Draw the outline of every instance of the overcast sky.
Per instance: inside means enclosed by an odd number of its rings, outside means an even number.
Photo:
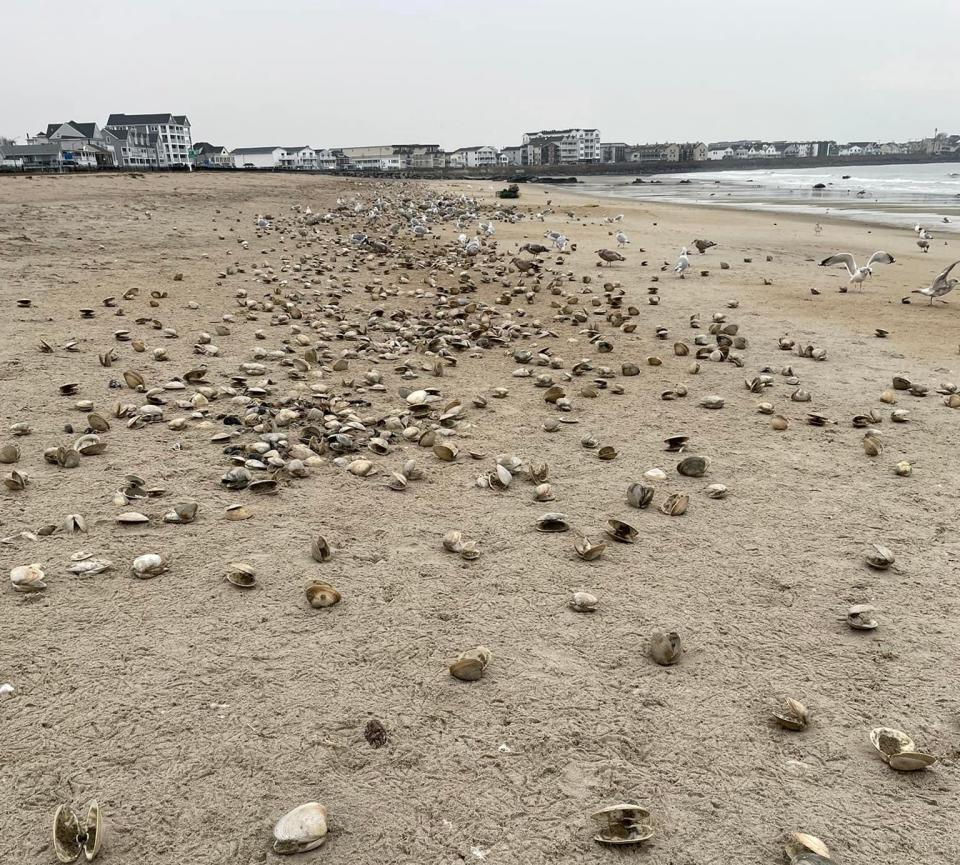
[[[448,149],[474,144],[518,144],[523,131],[571,126],[599,127],[603,141],[714,140],[737,138],[869,140],[900,140],[931,135],[934,128],[960,133],[960,0],[659,0],[197,0],[0,0],[0,49],[5,73],[0,84],[0,134],[21,137],[67,119],[105,123],[109,112],[187,114],[194,138],[232,147],[309,144],[318,147],[419,142],[438,143]]]

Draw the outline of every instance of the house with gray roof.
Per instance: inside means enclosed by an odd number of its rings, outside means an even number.
[[[193,160],[191,130],[188,118],[184,115],[160,114],[144,114],[130,115],[119,113],[109,115],[105,128],[112,133],[119,131],[137,132],[136,140],[138,143],[144,140],[149,141],[151,136],[155,135],[159,167],[191,166]]]

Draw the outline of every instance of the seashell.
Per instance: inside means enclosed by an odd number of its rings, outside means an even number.
[[[645,842],[653,836],[654,830],[651,824],[649,811],[636,804],[622,803],[604,808],[592,814],[591,818],[597,825],[598,832],[594,835],[595,842],[611,845],[621,845]]]
[[[92,412],[87,415],[87,424],[95,432],[104,432],[109,431],[110,427],[109,422],[99,414]]]
[[[371,474],[374,467],[373,463],[371,461],[364,459],[358,459],[350,462],[347,466],[347,470],[352,474],[359,477],[365,477]]]
[[[894,769],[898,771],[915,771],[923,769],[937,762],[937,758],[931,755],[917,751],[914,742],[908,735],[897,729],[884,727],[873,728],[870,734],[871,742],[884,761]]]
[[[433,446],[433,452],[441,461],[451,462],[457,459],[458,451],[457,447],[451,443],[438,443]]]
[[[830,853],[828,847],[817,837],[798,832],[788,834],[785,846],[786,854],[793,864],[801,865],[826,861],[830,862]],[[814,859],[807,858],[811,855],[820,858]]]
[[[566,519],[566,515],[558,512],[549,512],[539,517],[536,524],[537,531],[548,533],[564,532],[570,529]]]
[[[771,428],[777,431],[785,431],[789,426],[789,422],[787,418],[782,415],[775,415],[771,420]]]
[[[54,852],[59,862],[64,863],[74,862],[82,853],[88,863],[98,855],[102,841],[102,820],[98,803],[95,799],[88,802],[86,819],[82,827],[77,813],[67,805],[61,804],[55,812],[53,824],[53,844]]]
[[[456,530],[452,530],[445,534],[442,540],[442,545],[447,551],[459,554],[463,548],[462,532]]]
[[[477,559],[481,556],[481,552],[476,541],[469,541],[463,543],[460,553],[461,558],[467,561],[472,561]]]
[[[24,593],[38,592],[47,588],[44,571],[39,563],[14,567],[10,572],[10,580],[14,591]]]
[[[889,390],[884,390],[880,396],[880,401],[889,404],[894,404],[897,402],[896,397],[893,391]]]
[[[601,557],[606,549],[606,542],[600,541],[595,543],[584,537],[577,539],[574,543],[574,550],[580,558],[586,561],[592,561]]]
[[[328,562],[332,555],[332,551],[326,539],[321,535],[317,535],[311,540],[310,552],[313,559],[320,563]]]
[[[833,423],[828,416],[815,412],[809,412],[807,415],[807,421],[809,425],[820,427]]]
[[[391,489],[397,491],[402,491],[406,489],[408,479],[406,475],[396,472],[392,472],[390,475],[386,485]]]
[[[705,408],[712,409],[721,409],[724,405],[724,399],[718,395],[709,395],[700,401],[700,405]]]
[[[809,713],[806,707],[801,703],[788,697],[783,708],[772,713],[772,717],[780,726],[790,730],[797,731],[805,729],[809,722]]]
[[[561,398],[565,397],[565,391],[560,385],[554,385],[547,389],[544,394],[544,400],[548,403],[555,403]]]
[[[626,543],[634,543],[638,535],[638,530],[626,522],[612,518],[608,520],[608,526],[605,530],[608,536],[619,542]]]
[[[198,503],[193,501],[176,502],[173,506],[173,510],[164,515],[164,522],[178,524],[186,524],[191,523],[195,520],[198,509]]]
[[[728,493],[728,489],[724,484],[716,483],[708,486],[705,490],[705,494],[712,499],[722,499],[726,497]]]
[[[132,564],[132,572],[134,576],[140,579],[146,579],[158,576],[166,571],[167,567],[166,561],[161,555],[152,553],[138,556],[134,560]]]
[[[325,842],[327,833],[327,809],[318,802],[308,802],[292,810],[280,818],[274,826],[273,831],[274,840],[273,851],[279,854],[293,854],[305,852],[317,848]]]
[[[546,483],[537,486],[534,491],[534,500],[541,502],[553,501],[555,498],[550,484]]]
[[[556,432],[560,427],[560,421],[555,418],[549,418],[543,423],[543,427],[544,431],[549,432]]]
[[[708,457],[694,456],[688,456],[682,460],[677,466],[678,473],[685,476],[698,478],[703,476],[709,468],[711,461]]]
[[[912,385],[911,381],[906,377],[897,375],[893,377],[892,382],[893,388],[896,390],[909,390]]]
[[[681,451],[689,440],[689,437],[685,435],[674,435],[663,440],[666,446],[666,451],[671,452],[677,452]]]
[[[125,512],[120,514],[116,518],[116,522],[121,525],[135,525],[147,523],[149,522],[149,517],[139,512]]]
[[[900,423],[906,423],[909,419],[909,411],[905,409],[894,409],[890,416],[892,421]]]
[[[85,533],[87,529],[85,520],[83,516],[79,514],[68,514],[61,525],[61,527],[65,533]]]
[[[69,572],[79,576],[92,576],[104,572],[112,567],[112,562],[106,559],[84,558],[76,562],[67,568]]]
[[[795,402],[809,402],[812,398],[810,392],[802,388],[799,387],[791,393],[790,399]]]
[[[675,356],[687,356],[689,353],[689,347],[685,342],[679,341],[673,344],[675,345],[673,347]]]
[[[21,454],[20,446],[14,443],[9,443],[0,447],[0,463],[5,464],[12,464],[19,461]]]
[[[900,476],[910,476],[912,473],[912,464],[905,460],[897,463],[895,467],[895,473]]]
[[[12,469],[10,477],[4,478],[3,483],[7,489],[14,492],[23,491],[29,483],[29,479],[27,475],[21,473]]]
[[[773,404],[768,402],[762,402],[757,405],[757,409],[760,414],[770,415],[774,413],[775,409]]]
[[[868,433],[863,437],[863,447],[867,456],[874,457],[878,456],[883,453],[883,445],[879,438]]]
[[[240,588],[250,588],[256,586],[256,579],[254,567],[246,563],[234,562],[228,564],[225,575],[226,580],[232,584]]]
[[[320,581],[314,581],[307,586],[305,591],[308,601],[313,608],[323,608],[330,607],[339,603],[341,599],[341,595],[333,586],[328,583]]]
[[[657,356],[648,356],[647,359],[647,364],[650,366],[660,366],[663,362],[661,358]]]
[[[248,519],[253,516],[252,512],[244,505],[240,504],[236,504],[227,507],[225,511],[225,518],[232,521],[240,521]]]
[[[624,377],[636,376],[640,374],[640,369],[638,365],[634,363],[624,363],[621,367],[621,375],[626,376]]]
[[[943,401],[944,405],[950,408],[960,408],[960,393],[952,393],[944,397]]]
[[[416,465],[414,460],[410,459],[405,462],[402,468],[402,474],[409,480],[416,480],[422,478],[423,474],[421,470]]]
[[[657,663],[664,666],[673,665],[679,660],[683,650],[679,635],[675,632],[656,632],[650,637],[649,651],[650,657]]]
[[[452,676],[463,681],[476,681],[480,679],[492,656],[490,650],[483,646],[479,646],[473,649],[462,652],[450,666],[449,671]]]
[[[591,612],[595,611],[598,604],[598,598],[590,593],[582,591],[574,592],[570,599],[569,604],[570,608],[578,612]]]
[[[683,515],[686,511],[689,503],[689,496],[685,494],[677,493],[670,495],[659,507],[660,512],[666,515],[673,516]]]
[[[653,481],[661,481],[666,480],[666,474],[662,469],[656,468],[651,468],[644,472],[643,477],[648,480]]]
[[[597,455],[599,460],[610,461],[616,458],[618,454],[617,450],[611,446],[604,446],[599,449]]]
[[[583,448],[590,449],[596,448],[599,444],[599,440],[593,434],[586,434],[581,439],[581,444]]]
[[[527,470],[529,478],[533,483],[540,484],[546,481],[549,475],[549,466],[546,462],[530,463]]]
[[[221,484],[229,489],[238,490],[243,489],[248,486],[252,479],[252,476],[249,470],[242,466],[238,466],[230,470],[221,477]]]
[[[890,567],[895,561],[895,557],[892,551],[884,546],[873,543],[871,550],[867,552],[866,557],[867,564],[876,569],[884,570]]]
[[[24,422],[16,422],[10,426],[10,431],[13,436],[24,436],[29,435],[32,431],[32,429],[28,423]]]
[[[849,626],[855,630],[873,630],[877,628],[879,623],[869,615],[875,609],[872,605],[866,604],[852,606],[848,609],[846,620]]]
[[[654,496],[654,488],[640,483],[631,483],[627,490],[627,502],[632,506],[639,509],[644,509],[648,507]]]
[[[136,371],[128,370],[123,373],[124,380],[128,387],[132,389],[143,389],[145,386],[145,381],[142,375]]]

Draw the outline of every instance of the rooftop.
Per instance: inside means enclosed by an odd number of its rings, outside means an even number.
[[[266,146],[263,147],[234,148],[230,153],[239,155],[248,154],[265,154],[274,152],[276,150],[282,150],[283,148],[276,146]]]
[[[152,125],[165,124],[190,125],[186,117],[182,115],[173,115],[168,113],[128,115],[121,113],[110,115],[107,122],[106,126],[123,125]]]

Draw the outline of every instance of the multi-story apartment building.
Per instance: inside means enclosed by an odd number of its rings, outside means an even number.
[[[347,161],[346,167],[353,169],[386,171],[419,168],[442,167],[446,161],[446,155],[438,144],[400,144],[396,145],[348,147],[335,151],[343,154]]]
[[[285,152],[281,160],[281,167],[307,170],[316,169],[317,165],[316,158],[316,152],[311,146],[293,146],[280,148]]]
[[[523,164],[523,156],[525,149],[522,145],[503,148],[499,154],[499,163],[502,165],[513,165],[518,166]]]
[[[701,142],[687,143],[660,143],[637,145],[627,149],[628,160],[634,162],[659,162],[682,163],[707,160],[708,152],[706,145]]]
[[[612,142],[610,143],[602,143],[599,145],[600,151],[600,162],[605,163],[617,163],[627,161],[627,157],[628,145],[623,142]]]
[[[460,148],[448,154],[448,163],[450,167],[473,168],[498,165],[499,161],[499,155],[497,149],[492,146],[476,146]]]
[[[546,153],[550,159],[554,156],[552,148],[543,149],[549,144],[557,144],[559,164],[572,164],[580,162],[600,162],[600,133],[598,129],[571,128],[559,130],[546,130],[524,133],[522,143],[528,150],[526,164],[550,164],[541,161]]]
[[[110,114],[105,128],[112,132],[116,130],[132,130],[147,135],[156,134],[160,167],[189,166],[192,161],[191,157],[192,143],[189,120],[184,115],[160,114],[144,114],[140,115]]]

